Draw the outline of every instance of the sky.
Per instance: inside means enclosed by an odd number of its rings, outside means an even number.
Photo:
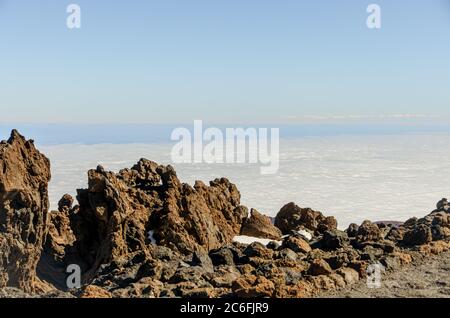
[[[126,1],[86,0],[0,0],[0,123],[61,124],[69,123],[88,124],[181,123],[201,119],[209,122],[286,123],[342,120],[443,118],[450,115],[450,0],[343,0],[339,1],[321,0],[310,1],[290,0],[142,0]],[[381,29],[369,29],[366,24],[367,6],[376,2],[381,8]],[[81,6],[81,29],[68,29],[66,8],[71,2]]]

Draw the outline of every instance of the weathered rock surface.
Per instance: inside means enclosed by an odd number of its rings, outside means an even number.
[[[251,211],[251,216],[244,221],[241,231],[241,235],[244,235],[252,237],[264,238],[268,239],[277,240],[281,240],[282,234],[280,230],[272,224],[272,222],[270,218],[260,213],[257,210],[253,209]]]
[[[83,272],[87,272],[87,279],[91,278],[101,265],[120,260],[135,252],[142,251],[148,253],[149,245],[156,244],[168,247],[183,254],[187,254],[197,251],[207,252],[231,242],[234,236],[240,233],[243,220],[247,217],[247,209],[240,205],[240,195],[236,187],[225,178],[212,181],[209,187],[199,181],[192,187],[180,182],[171,166],[162,166],[148,160],[142,159],[132,169],[125,169],[116,174],[104,170],[101,166],[88,172],[88,189],[78,190],[77,200],[80,204],[70,211],[71,225],[76,239],[74,245],[82,261]]]
[[[14,130],[8,140],[0,142],[0,287],[16,287],[28,292],[32,292],[45,290],[49,288],[36,277],[36,267],[41,255],[42,246],[47,232],[47,215],[49,206],[48,193],[48,183],[50,179],[50,161],[36,149],[32,140],[27,140]]]
[[[281,230],[283,234],[290,234],[292,230],[296,231],[306,229],[316,232],[320,232],[322,233],[328,230],[332,230],[337,228],[337,220],[333,217],[325,217],[321,212],[315,211],[309,208],[301,208],[294,203],[291,202],[286,205],[280,210],[275,219],[275,225]]]

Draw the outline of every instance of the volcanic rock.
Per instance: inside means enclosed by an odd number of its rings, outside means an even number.
[[[407,230],[404,235],[403,242],[404,244],[412,246],[417,245],[422,245],[431,242],[433,239],[432,232],[430,227],[424,224],[420,224],[413,228]]]
[[[273,282],[269,280],[262,276],[244,275],[235,281],[232,286],[233,292],[236,296],[244,298],[255,298],[272,297],[275,290],[275,286]]]
[[[338,230],[329,230],[331,231],[326,231],[323,235],[321,242],[322,247],[328,249],[336,249],[341,248],[349,244],[349,239],[346,233]]]
[[[293,236],[288,236],[283,242],[283,248],[288,248],[297,253],[307,253],[311,251],[312,249],[308,242],[307,242],[301,238]]]
[[[332,217],[325,217],[321,212],[315,211],[309,208],[301,208],[294,203],[291,202],[283,207],[276,216],[275,221],[275,226],[279,228],[283,234],[290,234],[292,230],[297,231],[303,229],[307,229],[313,231],[323,232],[327,230],[337,229],[337,221]]]
[[[251,244],[244,250],[243,254],[249,257],[259,257],[264,259],[268,259],[272,258],[273,254],[273,251],[267,248],[262,244],[258,242],[255,242]]]
[[[347,233],[348,237],[352,238],[356,237],[359,227],[357,224],[353,223],[351,223],[348,228],[347,228],[345,232]]]
[[[129,254],[138,251],[149,252],[149,246],[155,243],[161,246],[166,246],[175,251],[187,254],[197,251],[207,252],[231,242],[234,236],[240,234],[242,223],[248,214],[246,208],[240,205],[240,195],[236,187],[225,178],[213,180],[208,187],[201,182],[196,182],[194,187],[180,183],[172,166],[162,166],[148,160],[142,159],[130,169],[125,169],[116,174],[105,170],[100,166],[88,172],[88,189],[78,190],[77,200],[80,204],[71,210],[71,225],[76,239],[75,246],[80,257],[82,266],[87,278],[93,276],[100,265],[124,258]]]
[[[333,271],[329,264],[323,259],[315,259],[311,264],[309,269],[309,273],[314,276],[323,275],[327,275],[333,273]]]
[[[253,209],[251,211],[251,216],[244,221],[241,231],[241,235],[253,237],[269,239],[276,240],[280,240],[282,235],[281,231],[276,227],[272,223],[270,218],[261,214],[257,210]]]
[[[234,255],[231,249],[226,247],[224,247],[219,249],[211,251],[209,255],[214,265],[214,266],[225,265],[234,265]]]
[[[59,200],[58,205],[58,211],[60,212],[69,211],[72,207],[74,200],[72,196],[68,194],[66,194]]]
[[[27,140],[14,129],[9,139],[0,143],[0,272],[0,288],[8,286],[19,288],[27,292],[33,292],[49,288],[43,283],[36,277],[36,270],[47,230],[47,215],[49,206],[48,193],[48,183],[51,177],[49,160],[36,149],[32,140]]]
[[[383,239],[382,231],[380,229],[377,225],[367,220],[365,220],[358,229],[356,236],[356,241],[359,245],[360,244],[368,242],[375,242]]]
[[[201,250],[194,253],[192,259],[192,265],[197,266],[203,267],[204,268],[206,272],[214,272],[214,267],[213,263],[211,259],[207,253]]]

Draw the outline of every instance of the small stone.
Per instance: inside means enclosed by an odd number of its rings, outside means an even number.
[[[232,252],[229,248],[223,247],[225,248],[222,248],[217,250],[211,251],[209,255],[211,259],[214,266],[225,265],[234,265],[234,256]]]
[[[311,251],[312,249],[308,242],[300,238],[296,237],[290,236],[283,241],[283,247],[288,248],[297,253],[307,253]]]
[[[336,249],[341,248],[348,245],[349,241],[349,239],[346,233],[338,230],[331,230],[324,232],[321,242],[322,247],[328,249]]]
[[[309,269],[309,273],[314,276],[323,275],[327,275],[333,273],[333,271],[329,264],[324,260],[322,259],[315,259],[311,264]]]

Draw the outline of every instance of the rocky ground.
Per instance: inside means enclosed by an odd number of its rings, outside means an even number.
[[[273,220],[253,209],[241,205],[238,188],[226,178],[213,180],[207,185],[198,180],[193,186],[180,182],[173,167],[142,159],[134,166],[116,173],[107,171],[101,166],[87,172],[88,188],[78,189],[76,199],[66,194],[59,202],[58,211],[48,211],[48,184],[50,177],[50,161],[34,147],[34,142],[13,131],[9,139],[0,143],[0,297],[84,297],[88,298],[163,297],[205,298],[210,297],[265,297],[292,298],[313,297],[324,292],[340,291],[334,295],[357,292],[352,286],[357,286],[370,275],[373,264],[381,264],[388,273],[409,274],[403,269],[414,264],[412,270],[420,267],[420,260],[432,258],[439,262],[447,257],[445,253],[450,249],[450,205],[445,198],[439,201],[435,210],[420,219],[413,218],[404,223],[364,221],[361,225],[353,224],[345,231],[338,230],[336,219],[309,208],[303,208],[293,203],[285,204]],[[268,243],[243,244],[235,241],[237,236],[254,237]],[[419,279],[427,279],[427,272],[418,270]],[[80,270],[79,281],[75,277],[74,266]]]
[[[421,257],[411,264],[400,270],[386,274],[382,278],[380,288],[369,288],[366,280],[362,280],[356,285],[335,291],[326,291],[319,294],[315,297],[328,298],[424,298],[450,298],[450,253],[447,252],[437,256],[425,257]]]

